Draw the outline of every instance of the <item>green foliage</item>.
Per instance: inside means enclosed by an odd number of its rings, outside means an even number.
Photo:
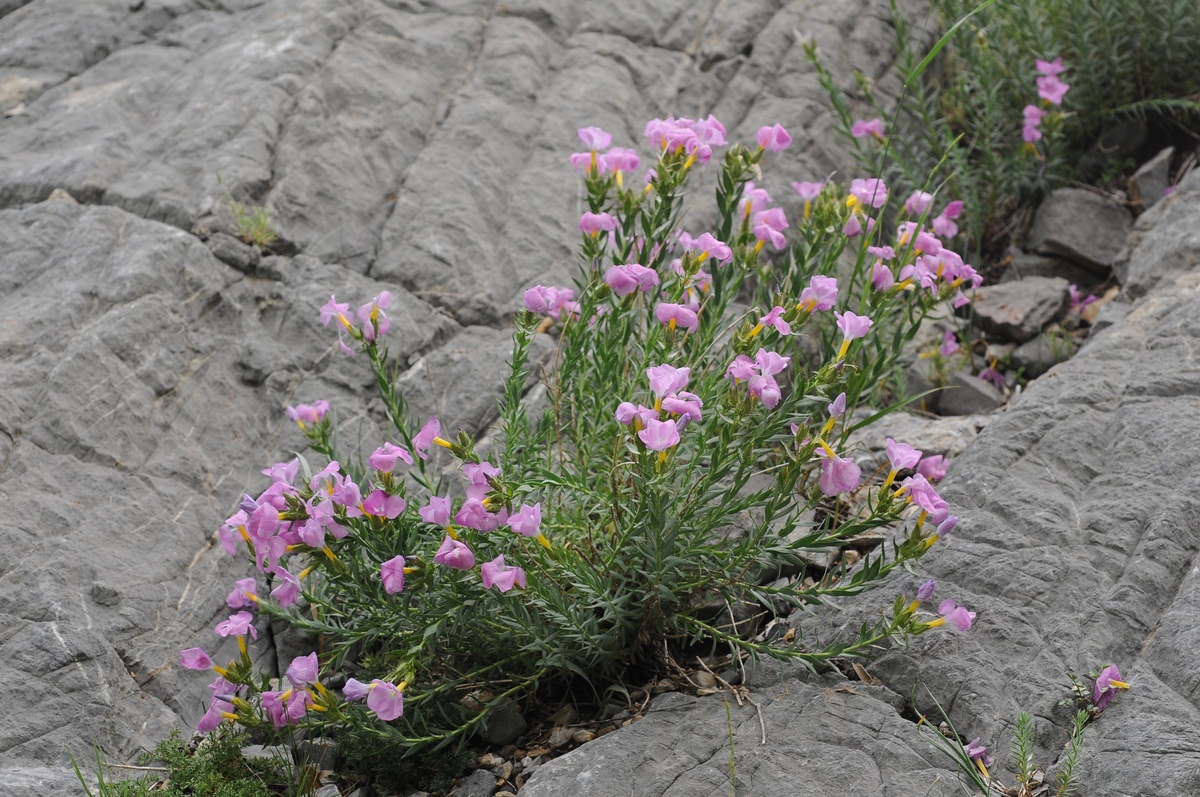
[[[1056,786],[1055,797],[1067,797],[1074,789],[1074,780],[1082,749],[1085,728],[1092,718],[1092,714],[1086,709],[1079,709],[1074,716],[1071,733],[1056,771],[1055,776]]]
[[[141,758],[140,763],[165,767],[166,773],[156,771],[138,778],[115,781],[105,778],[104,773],[106,767],[96,749],[98,793],[94,795],[73,757],[72,762],[86,794],[91,797],[184,797],[270,797],[277,792],[268,787],[267,783],[277,783],[280,778],[272,772],[272,762],[245,759],[240,752],[245,740],[245,734],[230,732],[217,733],[209,736],[192,752],[175,730],[170,736]]]
[[[350,731],[338,740],[338,756],[343,761],[345,770],[370,779],[373,792],[379,794],[406,794],[416,789],[445,794],[451,790],[454,780],[467,773],[476,764],[476,755],[465,749],[454,752],[444,749],[415,756],[405,756],[406,750],[394,741],[381,738],[377,735]]]
[[[930,174],[945,185],[945,198],[965,201],[969,247],[977,258],[1001,252],[1021,228],[1026,213],[1047,192],[1073,179],[1098,179],[1103,186],[1119,166],[1104,164],[1103,171],[1088,175],[1079,170],[1085,154],[1107,127],[1120,118],[1135,118],[1162,127],[1194,126],[1200,119],[1200,75],[1193,66],[1200,57],[1200,0],[1150,0],[1137,4],[1119,0],[1008,0],[980,5],[975,0],[933,0],[937,23],[948,31],[932,52],[925,53],[894,2],[893,9],[898,57],[896,69],[905,79],[905,92],[894,115],[883,111],[865,78],[858,79],[859,90],[880,116],[894,116],[885,146],[850,138],[851,118],[840,81],[821,66],[816,51],[808,50],[861,164],[905,192],[923,188]],[[1038,100],[1035,61],[1061,57],[1067,70],[1062,76],[1071,86],[1061,110]],[[1023,107],[1034,104],[1052,112],[1042,122],[1043,139],[1029,145],[1022,140]]]
[[[252,207],[248,209],[245,203],[229,199],[229,206],[238,230],[239,237],[246,243],[262,247],[268,246],[277,240],[277,235],[270,225],[269,212],[266,207]]]
[[[217,179],[225,193],[231,215],[238,231],[238,235],[245,243],[265,248],[277,240],[277,233],[271,228],[268,208],[264,206],[257,207],[249,206],[245,203],[235,200],[224,184],[222,177],[218,174]]]

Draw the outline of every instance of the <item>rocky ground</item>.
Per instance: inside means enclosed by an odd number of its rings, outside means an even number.
[[[797,38],[813,38],[849,89],[852,64],[889,88],[888,5],[878,0],[726,0],[648,2],[340,0],[0,0],[0,499],[6,508],[0,530],[0,795],[78,794],[66,750],[127,758],[202,713],[203,681],[177,667],[178,649],[208,643],[230,585],[248,566],[221,553],[214,532],[244,491],[262,487],[259,469],[303,445],[282,407],[323,397],[335,403],[346,435],[373,424],[365,368],[338,356],[316,313],[331,292],[355,302],[386,288],[394,294],[392,347],[418,413],[436,410],[449,425],[482,432],[493,419],[499,366],[510,348],[503,321],[527,285],[567,280],[581,198],[567,160],[579,125],[598,124],[635,147],[647,117],[712,112],[743,141],[760,125],[781,122],[797,142],[771,164],[763,183],[783,200],[788,182],[850,169]],[[1052,242],[1062,226],[1047,222],[1044,255],[1073,260],[1035,273],[1065,292],[1071,265],[1099,278],[1114,265],[1126,290],[1101,313],[1107,328],[988,423],[961,420],[947,494],[964,518],[953,540],[929,559],[931,570],[981,613],[970,637],[925,637],[870,667],[883,686],[820,680],[785,670],[754,677],[767,743],[752,705],[731,709],[740,794],[921,794],[955,777],[897,709],[928,687],[964,733],[997,739],[1018,706],[1035,712],[1047,747],[1063,729],[1063,674],[1116,660],[1135,685],[1088,740],[1087,795],[1200,794],[1195,556],[1200,547],[1189,464],[1200,445],[1195,357],[1200,281],[1189,270],[1199,254],[1200,184],[1190,181],[1139,219],[1126,254],[1100,264]],[[726,794],[730,737],[723,698],[658,697],[648,717],[540,767],[522,793]],[[264,251],[237,242],[228,197],[266,207],[281,239]],[[1067,317],[1064,303],[1044,317],[1023,315],[1029,341]],[[267,660],[288,640],[265,633],[258,643]],[[1054,304],[1039,291],[1030,308]]]

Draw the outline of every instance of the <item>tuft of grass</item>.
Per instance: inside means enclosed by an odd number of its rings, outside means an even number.
[[[247,739],[245,734],[228,732],[209,734],[193,752],[175,730],[172,735],[140,758],[140,763],[160,762],[166,770],[165,777],[152,774],[120,781],[106,780],[105,771],[109,766],[102,759],[99,749],[95,750],[97,769],[97,789],[94,793],[73,756],[71,760],[86,797],[173,797],[270,797],[278,793],[267,785],[279,780],[273,762],[245,759],[240,750]]]
[[[217,177],[218,183],[224,191],[232,217],[237,228],[239,236],[244,243],[261,247],[266,247],[276,241],[278,236],[271,226],[270,221],[269,210],[262,206],[250,206],[243,202],[235,200],[223,182],[222,176],[218,172]]]

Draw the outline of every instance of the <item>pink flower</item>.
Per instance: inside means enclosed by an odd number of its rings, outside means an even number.
[[[821,447],[817,452],[824,458],[820,465],[821,474],[818,480],[818,485],[823,494],[830,497],[857,489],[861,482],[861,471],[857,464],[850,459],[842,458],[835,454],[830,455]]]
[[[827,407],[828,412],[832,418],[838,418],[845,413],[847,405],[847,399],[846,394],[843,390]]]
[[[227,606],[234,609],[254,606],[256,599],[256,579],[252,577],[244,579],[240,579],[235,582],[235,589],[229,593],[226,599]]]
[[[880,208],[886,203],[888,196],[888,189],[883,180],[878,178],[856,178],[851,181],[850,192],[860,203],[876,208]]]
[[[765,189],[755,187],[754,181],[748,181],[745,186],[742,198],[739,203],[739,211],[743,216],[747,216],[757,207],[761,207],[767,205],[770,201],[770,197],[768,193]]]
[[[851,133],[854,138],[859,139],[869,135],[874,136],[876,139],[883,140],[884,136],[884,122],[879,118],[875,118],[868,121],[860,120],[856,120],[851,127]]]
[[[1048,62],[1044,60],[1038,59],[1035,62],[1036,70],[1042,75],[1055,76],[1063,72],[1065,68],[1061,57],[1057,57],[1052,61]]]
[[[367,707],[374,712],[379,719],[386,722],[400,717],[403,713],[403,694],[400,688],[390,683],[377,679],[373,679],[370,685],[370,691],[366,698]]]
[[[655,312],[658,321],[673,331],[677,325],[690,332],[695,332],[699,325],[698,317],[695,311],[682,305],[673,303],[661,303],[656,306]]]
[[[873,265],[872,274],[872,283],[877,290],[884,291],[888,290],[895,285],[895,281],[894,276],[889,268],[881,262],[877,262]]]
[[[523,296],[525,308],[530,312],[537,313],[546,313],[558,306],[558,288],[537,285],[525,291]]]
[[[905,202],[904,208],[906,213],[911,216],[919,216],[924,214],[933,200],[933,195],[925,192],[915,191]]]
[[[781,317],[785,311],[783,307],[776,305],[764,316],[760,317],[758,324],[764,327],[773,326],[779,334],[787,336],[791,334],[791,329],[789,324]]]
[[[373,490],[362,504],[362,511],[368,515],[373,515],[377,517],[385,517],[389,520],[394,520],[402,515],[404,510],[408,509],[408,504],[401,496],[391,496],[383,490]]]
[[[799,306],[810,311],[825,311],[833,308],[836,304],[838,287],[836,278],[817,274],[810,279],[809,286],[802,291],[799,298]]]
[[[605,212],[597,213],[588,212],[583,214],[579,223],[579,230],[585,234],[595,237],[602,231],[612,233],[616,228],[616,219],[611,215]]]
[[[1070,86],[1054,75],[1045,75],[1037,78],[1038,96],[1054,105],[1061,105],[1062,101]]]
[[[342,690],[343,694],[348,702],[352,702],[364,699],[371,692],[371,685],[363,682],[352,677],[347,679],[346,683]]]
[[[836,324],[843,333],[847,341],[864,337],[869,331],[873,323],[869,317],[857,315],[850,310],[843,314],[835,312]]]
[[[977,377],[982,380],[989,382],[994,385],[997,389],[1003,390],[1006,386],[1006,382],[1004,376],[994,368],[989,366],[981,370]]]
[[[936,588],[936,581],[932,579],[921,584],[916,593],[916,600],[922,602],[929,599],[933,594]]]
[[[188,649],[182,650],[180,654],[181,660],[181,665],[188,670],[206,670],[211,668],[214,664],[211,658],[200,647],[195,647]]]
[[[662,408],[665,412],[681,416],[682,419],[699,422],[702,418],[702,412],[703,402],[699,397],[692,393],[686,391],[664,397],[662,401]]]
[[[419,516],[426,522],[443,527],[450,525],[450,497],[431,496],[427,505],[418,509]]]
[[[729,262],[732,258],[732,249],[709,233],[705,232],[690,241],[690,245],[684,247],[689,250],[699,251],[701,260],[710,257],[719,262]],[[681,243],[683,240],[681,235]]]
[[[409,465],[414,464],[411,454],[403,448],[386,441],[384,445],[374,451],[368,461],[371,468],[381,473],[387,473],[393,470],[397,460],[402,460]]]
[[[986,768],[992,767],[993,763],[992,758],[988,755],[987,748],[981,744],[981,739],[977,736],[964,747],[964,751],[970,759],[980,762]]]
[[[217,625],[214,630],[219,636],[226,637],[232,635],[243,636],[248,633],[257,640],[257,630],[253,624],[253,615],[246,611],[239,611]]]
[[[329,401],[319,400],[310,405],[301,404],[294,407],[290,406],[286,407],[286,413],[289,419],[295,422],[303,428],[306,423],[317,423],[324,419],[330,408]]]
[[[948,503],[940,497],[934,488],[920,472],[918,462],[918,472],[902,481],[900,494],[907,494],[915,504],[930,515],[937,523],[946,518],[948,510]]]
[[[681,438],[675,421],[662,421],[655,419],[647,419],[645,428],[638,432],[639,439],[651,450],[663,452],[679,443]]]
[[[403,591],[405,575],[404,571],[405,565],[405,560],[403,556],[397,556],[381,564],[380,576],[385,590],[388,594],[395,594]]]
[[[541,515],[540,501],[532,506],[522,505],[520,509],[509,518],[509,525],[513,531],[527,537],[535,537],[540,533]]]
[[[678,368],[667,364],[648,367],[646,373],[651,391],[659,398],[683,389],[688,384],[690,377],[690,367]]]
[[[517,585],[525,589],[527,585],[525,572],[521,567],[505,565],[504,555],[500,555],[495,559],[481,565],[481,572],[482,582],[485,589],[490,589],[494,586],[503,594]]]
[[[431,416],[426,423],[413,438],[413,445],[416,450],[418,455],[423,459],[429,459],[425,452],[439,437],[441,430],[441,425],[439,420],[435,416]]]
[[[945,330],[942,344],[939,345],[938,350],[939,354],[944,357],[949,357],[960,351],[961,347],[957,340],[955,333],[951,330]]]
[[[597,150],[605,148],[611,144],[612,136],[598,127],[590,126],[578,129],[578,134],[583,143],[591,150]]]
[[[892,470],[899,471],[915,467],[921,458],[922,452],[907,444],[899,443],[888,437],[886,443],[887,456]]]
[[[938,612],[942,617],[944,623],[948,623],[960,632],[968,631],[976,617],[976,613],[968,610],[964,607],[958,607],[953,599],[947,599],[939,605]]]
[[[604,274],[604,280],[617,296],[625,296],[637,290],[645,292],[649,291],[659,284],[659,278],[656,271],[639,264],[616,265],[609,267]]]
[[[285,675],[292,685],[298,689],[315,682],[319,675],[319,664],[317,654],[314,652],[304,656],[295,657],[287,669]]]
[[[454,569],[469,570],[475,566],[475,558],[472,552],[464,543],[447,536],[433,557],[434,562]]]
[[[331,321],[336,319],[347,329],[352,327],[347,317],[350,309],[349,303],[337,303],[334,295],[331,295],[330,300],[319,310],[319,317],[323,326],[328,326]]]
[[[926,479],[931,481],[940,480],[946,475],[948,464],[942,455],[931,455],[923,458],[917,465],[917,472]]]
[[[458,525],[489,533],[499,527],[501,520],[498,516],[488,512],[481,500],[468,498],[460,508],[454,519]]]
[[[819,197],[825,186],[824,182],[816,182],[803,181],[791,183],[792,187],[806,204],[813,202]]]
[[[390,328],[390,322],[383,310],[389,306],[391,299],[391,292],[384,290],[369,302],[359,307],[356,312],[357,317],[362,325],[363,338],[367,341],[375,341],[378,336],[385,335]]]
[[[776,124],[769,127],[761,127],[756,133],[756,140],[760,148],[773,152],[780,152],[787,148],[792,142],[792,138],[781,125]]]
[[[1108,707],[1120,689],[1128,689],[1129,685],[1121,680],[1121,675],[1117,666],[1113,664],[1103,669],[1094,684],[1093,699],[1096,709],[1102,711]]]
[[[842,232],[848,238],[856,237],[863,232],[863,226],[857,214],[851,214],[848,218],[843,227]]]
[[[279,580],[279,584],[271,591],[271,595],[278,600],[281,606],[286,607],[294,605],[302,594],[300,580],[282,567],[276,566],[274,574]]]
[[[617,147],[613,147],[604,155],[598,159],[598,165],[602,173],[606,171],[618,172],[632,172],[640,166],[640,159],[635,150]]]

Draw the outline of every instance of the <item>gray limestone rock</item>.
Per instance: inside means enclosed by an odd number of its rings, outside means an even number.
[[[1070,358],[1075,352],[1076,346],[1073,336],[1057,334],[1052,336],[1044,333],[1018,347],[1012,355],[1013,366],[1022,370],[1025,377],[1029,379],[1040,377],[1057,364]]]
[[[1193,268],[1200,259],[1200,227],[1196,224],[1200,216],[1200,171],[1193,171],[1180,184],[1175,192],[1139,218],[1134,233],[1130,236],[1128,256],[1117,264],[1117,275],[1124,292],[1131,298],[1137,298],[1145,294],[1161,279],[1175,273]]]
[[[1148,210],[1164,198],[1165,192],[1170,184],[1170,175],[1169,171],[1175,147],[1167,147],[1161,151],[1153,158],[1140,166],[1134,174],[1132,179],[1137,188],[1143,209]]]
[[[450,793],[450,797],[491,797],[496,792],[498,785],[497,777],[489,771],[484,769],[477,769],[468,776],[462,779]]]
[[[1061,278],[1031,277],[1020,281],[991,286],[977,290],[973,306],[975,325],[986,333],[1003,339],[1022,342],[1032,339],[1048,324],[1061,318],[1066,312],[1069,303],[1068,282]]]
[[[1105,276],[1114,264],[1132,227],[1132,218],[1128,210],[1119,202],[1092,191],[1074,188],[1060,188],[1050,194],[1039,209],[1029,236],[1028,246],[1039,253],[1063,257]]]
[[[1081,291],[1086,292],[1101,284],[1105,278],[1097,275],[1094,271],[1061,258],[1022,253],[1015,256],[1010,264],[1002,273],[998,281],[1004,283],[1027,279],[1032,277],[1055,278],[1065,279],[1068,283],[1077,285]]]
[[[1003,414],[993,420],[955,462],[939,491],[962,520],[951,536],[934,548],[924,567],[939,582],[935,600],[951,598],[979,613],[975,625],[967,635],[924,634],[872,663],[871,673],[902,694],[914,694],[919,712],[936,711],[932,699],[940,702],[963,735],[1001,745],[1018,710],[1030,711],[1037,719],[1039,757],[1050,757],[1070,720],[1059,702],[1068,695],[1068,672],[1083,674],[1114,662],[1133,685],[1088,730],[1081,792],[1096,797],[1136,794],[1158,797],[1190,793],[1200,788],[1200,751],[1184,737],[1200,724],[1195,695],[1200,669],[1194,655],[1200,592],[1196,562],[1200,554],[1200,524],[1196,498],[1200,477],[1192,466],[1200,443],[1200,417],[1194,411],[1200,376],[1192,354],[1200,338],[1200,275],[1189,273],[1170,278],[1134,305],[1126,318],[1092,339],[1078,354],[1035,383]],[[864,606],[827,620],[851,627],[876,614]],[[905,586],[896,581],[884,600]],[[810,632],[831,633],[818,622]]]
[[[938,409],[940,414],[950,416],[969,416],[990,411],[1003,405],[1005,400],[1004,394],[992,384],[966,371],[957,371],[951,375],[948,385],[940,394]]]
[[[762,797],[826,797],[833,782],[840,793],[883,797],[925,794],[939,782],[949,785],[956,780],[946,760],[919,738],[915,724],[900,717],[887,689],[831,679],[808,682],[790,679],[756,693],[762,719],[752,704],[739,705],[727,696],[695,698],[673,693],[656,698],[647,717],[539,766],[521,792],[521,797],[569,797],[573,795],[622,794],[637,797],[686,797],[692,795],[729,793],[732,755],[737,793]]]

